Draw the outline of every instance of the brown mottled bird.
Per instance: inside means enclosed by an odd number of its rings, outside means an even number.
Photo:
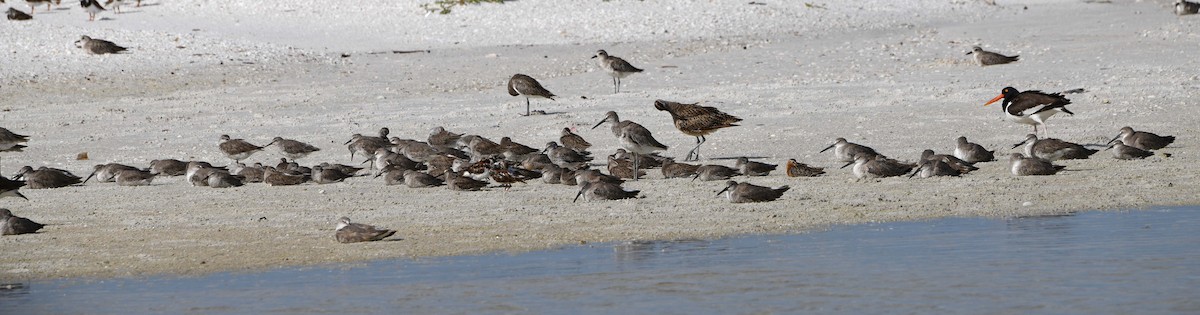
[[[974,46],[971,52],[968,52],[967,55],[974,54],[977,62],[980,66],[984,66],[1005,64],[1017,61],[1019,60],[1019,56],[1008,56],[997,53],[984,50],[978,46]]]
[[[816,177],[825,174],[824,169],[822,168],[809,166],[794,159],[789,159],[786,164],[786,174],[790,177]]]
[[[356,223],[351,223],[349,217],[341,217],[338,222],[336,229],[335,236],[338,241],[342,243],[350,243],[376,241],[382,240],[395,234],[398,231],[378,228],[371,225]]]
[[[539,97],[554,100],[555,95],[546,89],[535,79],[527,75],[521,74],[515,74],[509,81],[507,86],[508,92],[511,96],[522,96],[526,97],[527,109],[525,116],[530,116],[530,103],[529,99],[532,97]]]
[[[237,162],[247,158],[253,154],[273,144],[274,142],[268,144],[264,146],[260,146],[254,145],[242,139],[233,139],[228,135],[221,135],[218,147],[223,154]]]
[[[662,100],[655,100],[655,108],[661,111],[666,111],[670,114],[677,129],[688,135],[696,137],[697,145],[690,151],[683,161],[695,161],[699,159],[698,149],[706,140],[705,136],[722,128],[736,126],[741,119],[723,112],[713,107],[705,106],[700,106],[696,104],[686,104]]]
[[[663,162],[661,171],[662,171],[664,178],[685,178],[695,176],[700,165],[696,165],[684,163],[677,163],[672,160],[667,160]]]
[[[591,147],[592,145],[582,137],[572,131],[571,128],[563,128],[561,135],[559,139],[563,147],[569,148],[582,154],[588,154],[587,149]]]

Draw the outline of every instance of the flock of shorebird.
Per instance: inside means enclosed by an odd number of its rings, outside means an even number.
[[[306,168],[296,162],[321,148],[296,140],[279,137],[262,146],[221,134],[217,148],[235,163],[235,167],[219,167],[203,161],[153,160],[146,169],[117,163],[97,164],[85,179],[63,169],[23,166],[12,180],[0,175],[0,196],[24,197],[18,188],[44,189],[83,184],[92,179],[124,186],[147,186],[158,176],[183,176],[190,185],[225,188],[260,182],[273,186],[337,183],[356,176],[382,177],[385,184],[422,188],[444,186],[457,191],[476,191],[490,186],[508,189],[515,183],[524,183],[538,179],[548,184],[579,185],[575,200],[609,200],[637,198],[641,192],[621,187],[626,179],[637,180],[646,175],[644,169],[660,168],[664,178],[688,178],[706,181],[727,181],[717,195],[724,194],[731,203],[775,201],[790,189],[788,185],[774,188],[729,180],[737,176],[767,176],[779,166],[738,157],[733,167],[716,164],[703,165],[683,163],[700,159],[699,148],[713,131],[736,126],[742,119],[708,106],[656,99],[654,107],[669,114],[677,130],[696,138],[696,143],[681,162],[657,154],[668,149],[647,128],[610,111],[592,129],[608,124],[621,149],[607,156],[607,173],[594,169],[590,143],[571,128],[564,128],[557,142],[551,140],[540,150],[503,137],[498,143],[482,136],[455,133],[435,127],[424,141],[389,136],[389,128],[382,128],[377,136],[354,134],[346,144],[352,161],[356,155],[365,157],[368,168],[326,162]],[[1080,93],[1082,89],[1053,93],[1021,91],[1008,86],[983,106],[1001,101],[1002,112],[1009,121],[1033,126],[1033,133],[1011,148],[1023,147],[1024,153],[1011,153],[1009,163],[1013,176],[1053,175],[1065,167],[1052,163],[1060,159],[1085,159],[1099,151],[1058,139],[1037,137],[1040,125],[1044,129],[1047,120],[1057,113],[1075,114],[1064,107],[1072,103],[1063,94]],[[995,152],[959,136],[952,154],[939,154],[926,149],[916,162],[906,162],[886,157],[872,148],[840,138],[819,152],[831,151],[857,178],[960,176],[978,169],[976,163],[995,161]],[[1158,135],[1125,127],[1107,144],[1116,159],[1145,159],[1173,142],[1175,137]],[[343,216],[337,223],[335,239],[344,243],[381,240],[397,232],[352,222]],[[531,98],[554,99],[555,95],[529,75],[515,74],[507,83],[508,94],[525,98],[527,116],[544,112],[530,110]],[[644,71],[600,49],[593,57],[612,79],[614,93],[619,92],[623,78]],[[43,225],[14,215],[7,209],[0,209],[0,231],[4,235],[34,233]],[[1018,56],[1008,56],[974,47],[970,53],[981,67],[1018,62]],[[29,138],[0,127],[0,152],[20,152]],[[825,175],[825,170],[790,159],[785,164],[786,177],[809,177]],[[92,54],[115,53],[125,49],[112,43],[83,36],[78,44]],[[277,165],[245,164],[241,161],[273,145],[283,156]],[[83,7],[100,7],[96,0],[82,0]],[[1180,5],[1194,14],[1196,8],[1181,0]],[[31,4],[50,2],[26,0]]]

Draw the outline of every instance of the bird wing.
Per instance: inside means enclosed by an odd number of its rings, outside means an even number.
[[[1038,91],[1024,91],[1017,95],[1010,103],[1007,109],[1009,114],[1016,116],[1026,116],[1053,109],[1060,108],[1071,103],[1071,101],[1060,94],[1056,93],[1049,94]]]
[[[633,66],[625,60],[618,57],[614,57],[610,56],[609,59],[610,67],[614,70],[618,72],[640,72],[644,69],[640,69]]]

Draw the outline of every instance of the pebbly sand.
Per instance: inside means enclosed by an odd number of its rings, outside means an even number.
[[[738,1],[521,1],[456,8],[451,15],[425,15],[417,1],[365,1],[335,6],[316,1],[150,1],[140,8],[127,3],[124,14],[104,13],[92,24],[73,2],[24,22],[0,21],[0,126],[32,137],[25,152],[0,155],[6,177],[24,165],[66,168],[86,177],[94,164],[116,162],[145,167],[151,159],[170,158],[230,163],[216,149],[218,135],[228,134],[264,145],[277,135],[309,142],[324,149],[300,163],[353,163],[343,143],[352,135],[389,127],[395,137],[423,139],[435,125],[496,140],[505,135],[535,148],[556,139],[562,127],[577,127],[601,158],[619,146],[607,128],[590,129],[609,109],[642,124],[672,148],[663,155],[682,157],[695,140],[675,130],[668,114],[653,109],[653,99],[705,103],[745,119],[740,126],[715,132],[703,147],[704,163],[733,164],[726,158],[746,155],[781,164],[789,158],[829,168],[827,177],[788,179],[780,170],[768,177],[734,178],[760,185],[793,187],[777,202],[734,205],[714,196],[724,183],[661,178],[659,171],[625,188],[642,190],[644,199],[571,203],[578,187],[535,183],[479,192],[385,186],[379,178],[359,177],[340,184],[269,187],[259,183],[226,190],[190,186],[180,177],[159,178],[150,187],[120,187],[108,182],[50,190],[22,190],[31,200],[0,198],[0,206],[49,226],[37,234],[0,237],[0,281],[74,277],[124,277],[163,274],[193,274],[384,259],[543,249],[572,244],[630,240],[712,238],[739,234],[803,232],[832,225],[959,216],[1004,217],[1200,203],[1196,139],[1200,137],[1195,96],[1200,94],[1200,17],[1172,15],[1169,1],[1027,1],[988,6],[981,1],[876,0],[836,2],[765,1],[764,6]],[[923,148],[949,154],[960,135],[1005,153],[1031,129],[1004,120],[998,106],[980,106],[1006,86],[1051,91],[1085,88],[1087,93],[1070,95],[1075,116],[1057,115],[1049,121],[1049,136],[1082,143],[1103,144],[1123,126],[1178,136],[1176,143],[1147,160],[1119,161],[1102,152],[1087,160],[1061,161],[1068,171],[1049,177],[1012,177],[1006,161],[980,164],[981,170],[961,178],[857,180],[829,154],[816,153],[840,136],[897,158],[914,161]],[[532,75],[560,97],[556,102],[534,100],[533,107],[551,114],[520,118],[524,100],[507,96],[503,85],[514,72]],[[339,216],[400,231],[392,241],[346,245],[335,242],[332,229]],[[601,48],[647,70],[625,79],[622,94],[612,94],[610,80],[588,57]],[[71,45],[82,33],[132,47],[128,55],[89,56]],[[1016,64],[980,68],[965,54],[972,45],[1022,57]],[[273,164],[282,156],[270,149],[248,160]],[[74,160],[79,152],[88,152],[90,160]]]

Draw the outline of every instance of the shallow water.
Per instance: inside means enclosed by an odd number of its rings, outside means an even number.
[[[0,291],[0,308],[6,314],[146,313],[197,314],[244,313],[306,314],[311,313],[629,313],[695,314],[700,313],[901,313],[1200,314],[1200,206],[1124,212],[1091,212],[1068,216],[997,219],[953,219],[834,227],[828,231],[795,235],[753,236],[700,241],[641,242],[585,246],[512,255],[503,254],[411,260],[386,260],[346,267],[290,268],[257,273],[227,273],[195,278],[36,281]]]

